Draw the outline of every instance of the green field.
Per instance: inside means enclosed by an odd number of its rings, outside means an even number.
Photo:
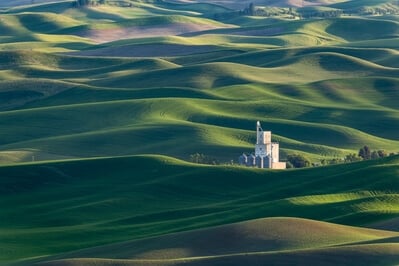
[[[207,257],[210,266],[223,255],[234,256],[249,252],[256,256],[273,257],[277,260],[281,251],[288,252],[289,258],[299,256],[296,252],[326,253],[332,256],[343,252],[347,254],[342,263],[350,265],[350,256],[359,252],[359,265],[370,256],[398,263],[398,232],[379,231],[321,223],[315,220],[358,226],[371,226],[375,223],[397,217],[399,212],[398,176],[399,156],[379,160],[302,170],[268,171],[231,166],[201,166],[162,156],[131,156],[124,157],[27,164],[0,167],[1,181],[1,260],[6,261],[48,255],[111,243],[153,237],[175,232],[245,221],[259,218],[288,216],[307,218],[315,221],[296,220],[285,218],[280,230],[273,219],[240,225],[246,230],[237,230],[232,235],[223,230],[234,231],[230,226],[191,232],[152,239],[129,242],[48,258],[39,258],[38,261],[70,258],[143,259],[169,259]],[[216,238],[207,246],[207,236]],[[252,230],[264,230],[260,239],[260,235]],[[388,229],[398,229],[397,222]],[[265,229],[253,225],[260,222]],[[231,242],[231,247],[224,245]],[[397,255],[388,256],[390,252]]]
[[[1,163],[35,160],[51,159],[47,155],[52,154],[55,158],[110,156],[148,153],[166,155],[188,160],[191,154],[202,153],[223,162],[236,161],[237,155],[252,150],[254,121],[259,120],[270,130],[281,144],[283,158],[290,153],[305,153],[316,162],[324,158],[339,158],[356,151],[364,145],[390,152],[399,152],[399,114],[396,100],[398,96],[398,24],[396,15],[295,20],[260,17],[232,17],[216,21],[212,19],[216,13],[231,12],[231,8],[208,4],[187,4],[130,2],[130,8],[113,4],[74,9],[71,2],[61,1],[55,3],[3,8],[0,24],[2,42],[0,46],[0,121],[3,126],[0,135]],[[28,151],[33,156],[18,156]],[[175,145],[180,141],[186,145]]]
[[[280,143],[282,161],[290,154],[304,154],[316,165],[325,160],[339,160],[365,146],[395,154],[399,151],[399,8],[396,1],[382,0],[352,1],[252,1],[261,10],[253,16],[244,9],[249,7],[239,1],[145,1],[127,0],[77,7],[70,1],[0,1],[0,209],[0,264],[30,265],[36,261],[40,265],[235,265],[262,263],[310,265],[315,261],[325,265],[399,264],[398,190],[399,160],[397,155],[378,160],[298,170],[266,171],[236,167],[238,155],[254,150],[256,121],[261,121],[263,129],[273,131],[273,140]],[[222,165],[216,166],[189,164],[190,155],[201,153]],[[225,235],[231,236],[230,246],[224,244]],[[382,231],[361,228],[364,226],[387,229]]]

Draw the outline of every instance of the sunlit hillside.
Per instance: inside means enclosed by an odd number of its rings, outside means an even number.
[[[398,0],[305,1],[170,0],[72,1],[19,0],[11,1],[0,0],[0,209],[0,264],[23,265],[223,265],[263,264],[332,265],[398,264],[398,207],[399,99],[399,14]],[[273,140],[280,143],[280,157],[284,162],[289,155],[300,154],[309,159],[313,168],[278,171],[237,167],[238,156],[254,151],[256,120],[273,133]],[[364,145],[389,157],[352,163],[343,163],[346,155],[356,156]],[[214,166],[189,163],[198,155]]]
[[[306,153],[316,161],[326,158],[341,157],[354,152],[364,145],[390,152],[398,152],[399,115],[396,100],[398,96],[398,22],[395,16],[347,16],[326,18],[292,19],[283,17],[251,16],[241,14],[232,7],[205,3],[140,2],[128,1],[77,7],[69,0],[47,3],[38,2],[25,6],[4,7],[1,14],[0,75],[1,122],[0,159],[3,163],[35,159],[67,158],[154,153],[168,155],[187,160],[191,154],[201,153],[224,162],[235,161],[241,152],[251,152],[254,139],[254,123],[259,119],[281,144],[283,158],[290,153]],[[321,2],[317,3],[345,9],[350,3]],[[18,156],[29,151],[32,156]],[[353,8],[357,1],[350,1]]]

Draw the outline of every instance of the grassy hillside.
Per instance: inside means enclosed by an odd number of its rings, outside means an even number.
[[[1,210],[0,229],[2,233],[2,262],[43,255],[48,255],[111,243],[160,235],[168,233],[265,217],[293,216],[360,226],[398,216],[397,172],[399,168],[399,156],[367,162],[302,170],[280,171],[266,171],[228,166],[205,166],[189,164],[168,157],[154,156],[135,156],[129,157],[6,166],[0,167],[1,196],[0,200]],[[320,230],[315,241],[305,241],[313,234],[299,233],[291,234],[289,230],[299,230],[289,224],[299,224],[288,219],[286,226],[278,230],[264,230],[264,237],[274,241],[281,241],[281,245],[272,244],[278,251],[311,248],[317,253],[319,248],[341,244],[375,240],[398,235],[393,233],[383,233],[306,221],[299,222],[311,230]],[[116,246],[108,251],[105,247],[101,249],[105,258],[126,258],[131,252],[133,243],[122,244],[123,249]],[[153,243],[168,251],[167,242],[175,243],[166,237],[164,242],[149,240],[140,246],[148,251],[157,249]],[[270,244],[266,241],[255,251],[266,251]],[[252,245],[236,246],[234,253],[243,248],[242,253]],[[185,239],[196,238],[191,234],[185,235],[180,243],[186,243]],[[276,226],[276,222],[265,222],[265,228]],[[257,226],[248,226],[248,230],[262,230]],[[219,254],[226,254],[231,252],[219,250]],[[82,254],[100,254],[95,251]],[[239,229],[237,239],[241,239],[241,234]],[[146,253],[138,250],[133,254]],[[390,243],[387,239],[381,243]],[[363,247],[355,252],[369,252],[361,251]],[[110,255],[116,249],[117,253]]]
[[[274,254],[267,253],[243,254],[218,256],[214,256],[203,258],[197,258],[193,260],[187,259],[165,260],[131,260],[101,259],[68,259],[43,263],[38,265],[52,265],[56,266],[67,265],[99,265],[103,266],[114,265],[160,265],[225,265],[226,262],[230,265],[240,265],[248,263],[254,264],[259,263],[273,263],[277,264],[284,263],[300,265],[307,265],[318,259],[324,265],[362,265],[370,263],[382,264],[387,265],[391,265],[397,261],[397,249],[395,244],[378,245],[377,247],[361,247],[357,246],[353,247],[323,249],[308,251],[299,251],[287,253],[286,252],[272,253]],[[319,257],[326,258],[320,260]]]
[[[283,48],[263,51],[245,52],[233,56],[224,54],[223,61],[209,57],[202,63],[193,63],[200,55],[169,58],[132,58],[88,57],[49,54],[31,51],[9,51],[1,53],[4,80],[1,84],[0,96],[5,100],[1,105],[0,119],[3,125],[10,125],[2,131],[1,150],[34,149],[42,153],[78,157],[120,155],[140,153],[159,153],[186,159],[193,153],[200,152],[217,158],[222,161],[236,160],[239,153],[252,150],[254,121],[262,120],[280,142],[284,155],[293,151],[307,152],[317,161],[322,156],[342,156],[366,144],[375,149],[385,149],[391,152],[397,152],[398,142],[397,133],[399,116],[396,101],[398,95],[397,62],[397,52],[392,49],[351,48],[335,47],[314,47],[293,49]],[[176,146],[176,140],[187,141],[185,146]],[[184,66],[186,57],[191,62]],[[23,125],[12,121],[24,121]],[[96,119],[102,113],[101,120]]]
[[[0,23],[2,41],[0,45],[0,123],[8,126],[1,131],[0,149],[9,156],[3,156],[0,163],[30,160],[30,156],[19,156],[18,151],[33,150],[36,160],[47,159],[49,154],[54,154],[54,158],[123,155],[145,153],[158,153],[188,159],[191,154],[200,152],[224,162],[234,160],[243,152],[251,151],[254,139],[254,121],[261,120],[266,128],[273,131],[276,140],[281,142],[282,156],[295,152],[306,153],[317,162],[323,157],[340,157],[357,150],[364,145],[397,153],[399,116],[396,100],[398,96],[398,23],[394,16],[352,17],[298,20],[245,16],[215,20],[215,13],[233,12],[230,8],[207,4],[126,1],[132,6],[113,4],[76,8],[66,1],[8,8],[2,12]],[[184,33],[176,37],[180,28]],[[184,141],[187,145],[175,145]]]
[[[267,1],[266,14],[249,15],[248,5],[240,1],[145,1],[127,0],[77,7],[70,1],[0,1],[0,264],[29,265],[36,262],[40,265],[195,265],[289,264],[312,265],[315,261],[325,265],[399,264],[398,232],[359,228],[373,226],[395,230],[399,213],[398,188],[399,157],[299,170],[265,171],[228,165],[244,152],[252,152],[255,141],[255,121],[261,121],[264,129],[273,131],[273,140],[280,142],[282,160],[292,153],[305,154],[316,164],[325,159],[340,159],[367,144],[371,149],[399,153],[399,37],[398,8],[394,1],[294,1]],[[186,162],[196,152],[225,164],[218,166],[195,165]],[[264,1],[253,1],[260,8]]]
[[[393,152],[398,152],[399,113],[396,101],[398,94],[398,23],[394,15],[296,20],[292,19],[242,16],[236,17],[219,17],[214,14],[234,12],[234,8],[206,3],[189,4],[183,3],[126,1],[123,5],[117,3],[76,8],[68,1],[54,2],[4,8],[1,14],[0,75],[0,149],[4,154],[2,163],[30,160],[31,156],[19,156],[20,151],[33,151],[36,160],[48,159],[51,153],[55,158],[74,157],[109,156],[148,153],[164,154],[187,160],[191,154],[199,152],[224,162],[234,160],[243,152],[251,151],[254,140],[254,121],[260,120],[281,144],[283,158],[288,154],[296,152],[308,154],[316,163],[324,157],[342,157],[357,150],[364,145]],[[360,4],[351,1],[337,5]],[[333,3],[324,1],[317,4],[328,5]]]
[[[399,261],[397,240],[398,233],[343,226],[309,220],[289,218],[269,218],[210,228],[143,240],[126,242],[70,254],[67,256],[75,259],[61,259],[52,260],[43,265],[75,265],[93,263],[100,265],[114,265],[119,263],[126,265],[138,265],[142,264],[153,265],[161,263],[165,265],[216,265],[228,263],[232,265],[239,265],[245,262],[270,263],[294,263],[301,265],[310,261],[312,257],[323,254],[324,259],[317,261],[326,265],[353,265],[355,259],[355,265],[360,265],[365,262],[369,263],[383,260],[387,265]]]

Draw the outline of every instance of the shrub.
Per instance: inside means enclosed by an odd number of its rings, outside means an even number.
[[[213,158],[210,157],[200,153],[190,154],[190,161],[194,163],[203,164],[219,165],[219,161],[217,159]]]
[[[358,154],[352,153],[354,154],[350,154],[346,155],[344,161],[347,162],[352,162],[361,161],[362,159],[363,158],[357,155]]]
[[[294,154],[292,155],[288,155],[287,158],[287,162],[288,162],[293,166],[296,168],[298,168],[309,167],[311,164],[310,160],[308,160],[305,156],[298,154]]]

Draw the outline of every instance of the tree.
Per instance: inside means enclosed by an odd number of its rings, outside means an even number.
[[[362,158],[364,159],[362,160],[369,160],[371,157],[371,153],[370,148],[366,145],[360,149],[358,155]]]
[[[383,158],[388,156],[387,152],[383,150],[378,150],[377,152],[380,158]]]
[[[298,168],[309,167],[311,163],[310,162],[305,156],[298,154],[294,154],[292,155],[288,155],[287,157],[287,161],[292,164],[295,168]]]
[[[250,3],[248,7],[247,7],[242,11],[240,11],[241,14],[250,16],[254,16],[256,12],[255,7],[253,3]]]
[[[371,154],[371,159],[376,159],[380,158],[379,153],[376,151],[372,151]]]
[[[87,6],[92,5],[96,3],[94,0],[76,0],[75,4],[73,4],[77,7]]]
[[[358,154],[353,153],[351,154],[346,155],[344,161],[347,162],[354,162],[362,160],[362,158],[357,155]]]
[[[203,164],[219,165],[219,161],[217,159],[213,158],[212,158],[203,154],[197,153],[190,155],[190,161],[194,163]]]
[[[190,157],[190,161],[194,163],[204,163],[205,159],[205,155],[204,154],[196,153],[195,154],[191,154]]]
[[[340,158],[334,158],[329,160],[328,159],[328,164],[331,165],[333,165],[338,164],[343,162],[344,160]]]
[[[251,2],[249,5],[248,11],[250,16],[254,16],[256,12],[254,4]]]

